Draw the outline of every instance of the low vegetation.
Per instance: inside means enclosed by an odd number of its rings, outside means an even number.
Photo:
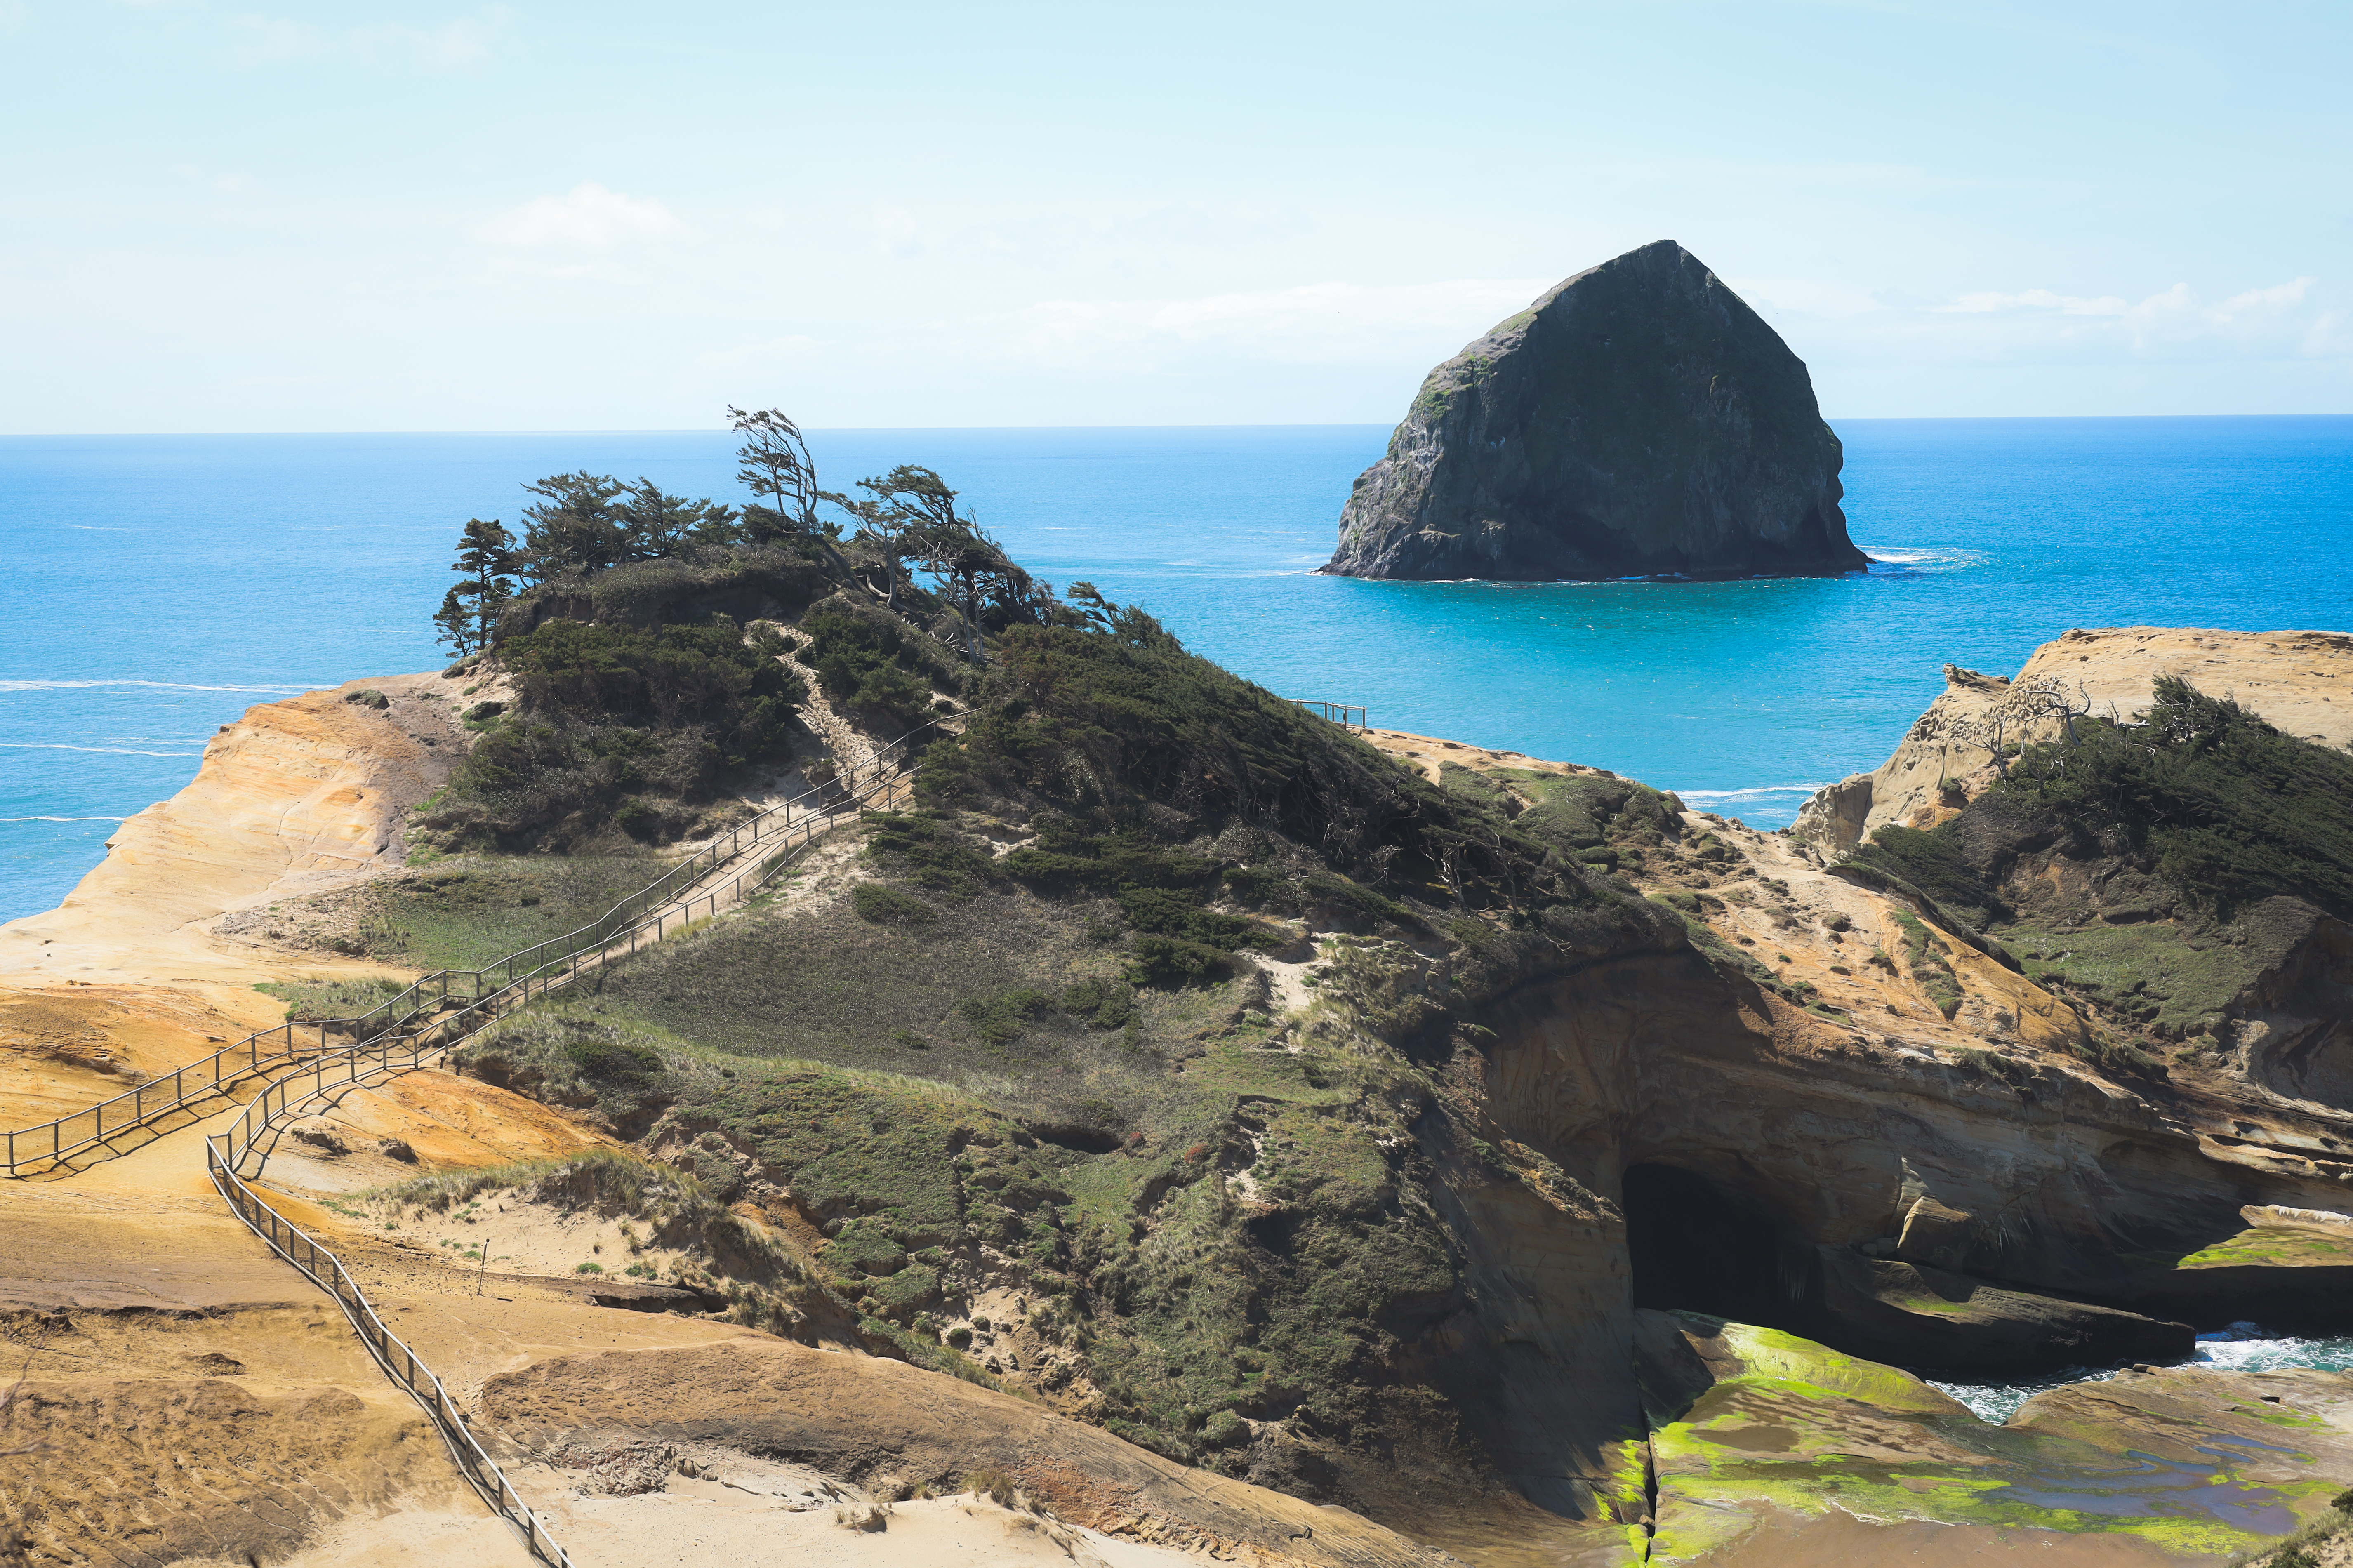
[[[512,848],[586,842],[610,823],[631,837],[659,841],[706,822],[701,808],[714,800],[723,778],[754,763],[781,761],[789,752],[788,725],[805,691],[772,654],[722,614],[696,624],[668,623],[647,628],[556,617],[499,643],[499,658],[520,691],[515,710],[492,721],[445,790],[419,819],[439,847]]]
[[[935,689],[955,689],[963,673],[944,655],[940,645],[890,612],[838,595],[813,608],[797,624],[808,645],[800,658],[815,672],[818,685],[838,706],[912,725],[931,715]]]
[[[2353,918],[2353,755],[2288,736],[2230,700],[2211,698],[2170,676],[2156,681],[2152,706],[2131,724],[2078,721],[2073,736],[2027,748],[1996,784],[1956,816],[1927,831],[1883,826],[1846,869],[1914,897],[1970,933],[1986,932],[2030,977],[2089,1006],[2105,1026],[2088,1049],[2105,1067],[2155,1068],[2157,1044],[2206,1041],[2325,917]]]

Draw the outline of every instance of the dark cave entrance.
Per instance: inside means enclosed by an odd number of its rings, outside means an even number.
[[[1728,1197],[1705,1178],[1677,1167],[1640,1163],[1625,1172],[1622,1189],[1636,1307],[1687,1310],[1753,1324],[1779,1327],[1792,1322],[1796,1305],[1785,1282],[1780,1243],[1774,1226],[1759,1213]]]

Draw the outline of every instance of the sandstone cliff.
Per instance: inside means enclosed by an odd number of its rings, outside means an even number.
[[[166,1072],[283,1017],[283,1005],[254,991],[254,983],[383,975],[387,966],[328,947],[253,942],[224,929],[240,917],[267,930],[269,905],[350,886],[401,866],[405,848],[396,833],[405,811],[442,785],[470,740],[456,712],[470,700],[458,683],[425,674],[378,678],[255,706],[208,741],[196,777],[174,795],[126,820],[110,839],[108,854],[56,909],[0,925],[0,1101],[24,1124],[115,1094],[141,1077]]]
[[[2321,631],[2233,632],[2210,629],[2132,626],[2072,630],[2038,648],[2014,679],[1947,666],[1947,689],[1915,721],[1884,763],[1820,790],[1804,805],[1791,832],[1827,853],[1849,849],[1885,824],[1925,827],[1951,816],[1993,776],[1989,717],[2005,718],[2004,741],[2021,743],[2048,739],[2057,732],[2057,721],[2032,717],[2022,697],[2039,682],[2055,681],[2077,706],[2129,719],[2147,704],[2156,679],[2179,675],[2211,695],[2229,694],[2288,733],[2334,746],[2353,742],[2353,635]]]
[[[109,841],[109,853],[55,910],[0,924],[0,981],[16,984],[257,977],[254,954],[219,943],[208,925],[216,916],[276,900],[318,893],[404,859],[396,831],[404,813],[445,783],[470,740],[457,715],[465,703],[455,682],[427,674],[372,679],[254,707],[207,742],[197,776],[185,788],[123,822]]]
[[[1340,546],[1325,572],[1384,578],[1552,580],[1654,574],[1724,577],[1836,574],[1865,567],[1840,510],[1841,443],[1820,417],[1805,365],[1752,310],[1677,243],[1660,240],[1572,277],[1431,372],[1381,460],[1360,476],[1340,521]]]

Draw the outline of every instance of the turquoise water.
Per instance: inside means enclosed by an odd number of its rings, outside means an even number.
[[[1851,532],[1877,564],[1851,578],[1734,584],[1385,584],[1316,577],[1351,480],[1386,442],[1380,426],[824,432],[812,439],[827,483],[838,488],[901,461],[936,467],[1028,564],[1060,584],[1079,577],[1151,609],[1197,649],[1280,691],[1367,705],[1373,722],[1610,767],[1766,827],[1786,823],[1810,787],[1878,763],[1939,688],[1945,660],[2005,672],[2073,625],[2192,624],[2239,629],[2353,626],[2353,417],[1844,422]],[[718,433],[0,438],[0,919],[50,907],[99,858],[114,822],[185,784],[209,733],[251,703],[323,683],[439,664],[426,620],[448,583],[448,542],[469,514],[515,519],[521,480],[576,468],[652,477],[672,490],[733,496],[730,440]]]

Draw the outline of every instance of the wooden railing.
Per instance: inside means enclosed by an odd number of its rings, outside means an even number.
[[[1364,706],[1333,702],[1320,700],[1290,699],[1296,706],[1350,729],[1358,730],[1368,729],[1367,710]]]
[[[942,722],[935,719],[877,752],[872,761],[849,775],[762,812],[618,903],[594,922],[472,971],[441,970],[427,974],[385,1002],[353,1018],[280,1025],[110,1099],[35,1126],[1,1134],[5,1176],[16,1177],[53,1169],[70,1158],[267,1071],[383,1037],[408,1037],[451,1010],[466,1011],[522,980],[554,972],[586,952],[601,952],[626,936],[635,947],[649,925],[657,941],[675,910],[652,921],[640,918],[746,855],[765,847],[797,848],[807,840],[807,823],[821,817],[829,826],[839,813],[816,809],[810,803],[828,796],[858,803],[879,785],[905,773],[917,742]],[[706,900],[698,893],[683,902],[689,909]]]
[[[319,1101],[385,1077],[423,1068],[507,1013],[568,984],[585,972],[757,896],[802,847],[827,830],[878,805],[897,805],[909,784],[902,770],[871,777],[844,807],[796,824],[791,841],[723,884],[696,893],[612,935],[593,954],[571,953],[562,963],[522,976],[427,1024],[290,1065],[262,1087],[226,1131],[206,1138],[206,1172],[233,1213],[277,1254],[332,1297],[378,1366],[414,1398],[443,1438],[461,1472],[493,1511],[513,1525],[533,1554],[558,1568],[571,1568],[571,1559],[490,1454],[442,1380],[388,1326],[339,1257],[270,1205],[248,1182],[258,1179],[282,1124]]]

